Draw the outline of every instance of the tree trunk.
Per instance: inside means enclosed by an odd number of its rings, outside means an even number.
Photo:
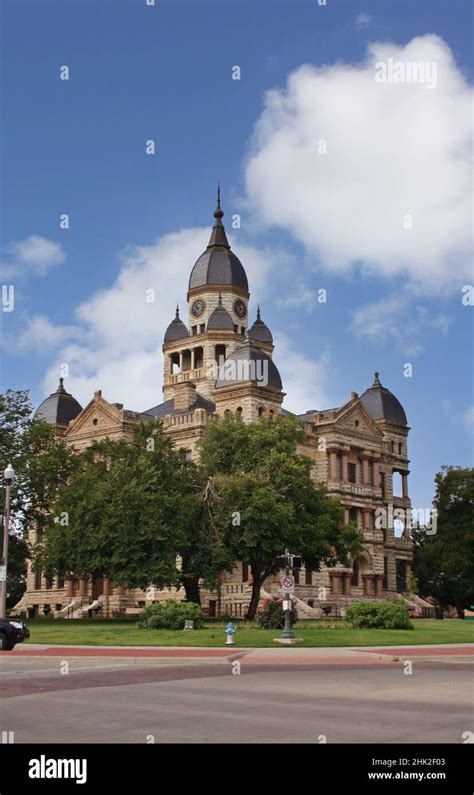
[[[252,586],[252,592],[250,601],[247,613],[244,620],[250,621],[254,620],[260,599],[260,591],[264,578],[260,576],[254,574],[252,569],[252,577],[253,581]]]
[[[465,618],[464,608],[463,603],[457,603],[456,606],[456,610],[458,618],[464,620]]]
[[[199,578],[195,577],[183,577],[183,585],[185,592],[187,601],[195,603],[201,605],[200,591],[199,584]]]

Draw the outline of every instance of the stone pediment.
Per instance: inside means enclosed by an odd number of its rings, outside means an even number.
[[[360,434],[367,436],[367,435],[374,436],[381,440],[383,439],[383,433],[379,427],[365,410],[359,401],[355,402],[351,402],[340,409],[334,421],[334,427],[356,435]]]
[[[92,436],[98,434],[102,435],[109,430],[116,430],[123,426],[123,410],[114,405],[107,402],[100,394],[96,394],[86,407],[82,411],[70,424],[66,432],[66,437],[69,443],[77,437],[89,434]]]

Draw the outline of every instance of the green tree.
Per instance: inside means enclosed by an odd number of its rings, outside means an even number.
[[[200,444],[202,472],[208,479],[208,502],[213,526],[232,564],[241,559],[249,564],[252,576],[252,590],[247,619],[253,620],[259,603],[261,587],[266,579],[278,571],[276,559],[288,547],[293,553],[302,555],[306,565],[315,570],[322,564],[333,567],[338,561],[347,564],[350,556],[360,552],[363,540],[353,525],[343,527],[343,509],[338,499],[329,497],[323,485],[316,486],[311,478],[311,459],[297,454],[297,445],[305,440],[304,431],[299,421],[289,418],[262,419],[255,423],[245,424],[237,418],[229,417],[223,421],[210,424]]]
[[[132,442],[123,439],[99,441],[77,456],[77,466],[68,483],[61,489],[46,531],[36,549],[37,562],[45,572],[82,577],[91,576],[95,581],[107,575],[115,584],[130,588],[147,588],[151,583],[161,588],[183,586],[188,600],[199,602],[199,577],[212,577],[211,566],[214,552],[206,557],[208,524],[203,506],[202,481],[195,465],[186,461],[184,451],[175,448],[171,439],[164,434],[162,423],[157,420],[137,426]],[[177,567],[177,556],[181,557],[181,566]]]
[[[19,601],[26,587],[26,559],[28,555],[28,530],[35,527],[40,535],[47,521],[48,515],[60,484],[66,481],[74,465],[72,453],[56,435],[53,427],[38,419],[33,419],[33,410],[27,390],[8,390],[0,396],[0,454],[1,470],[10,462],[16,472],[11,487],[11,506],[9,556],[7,587],[7,606],[12,607]],[[5,499],[5,485],[2,478],[0,485],[0,497],[3,507]]]
[[[444,466],[435,477],[436,490],[433,505],[436,512],[436,526],[427,531],[420,527],[412,532],[414,543],[414,571],[421,596],[433,596],[439,603],[441,610],[449,605],[455,605],[459,618],[464,618],[464,610],[474,604],[474,530],[473,519],[474,497],[474,469],[451,466]]]

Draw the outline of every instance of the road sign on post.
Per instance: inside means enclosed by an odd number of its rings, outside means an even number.
[[[293,576],[288,574],[282,577],[281,584],[283,593],[286,594],[294,593],[295,584],[295,580]]]
[[[4,565],[0,565],[0,582],[5,582],[6,580],[7,567]]]

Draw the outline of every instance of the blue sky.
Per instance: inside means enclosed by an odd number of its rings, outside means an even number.
[[[472,308],[461,304],[461,288],[469,283],[466,178],[469,124],[465,107],[472,81],[471,4],[466,0],[380,0],[376,2],[296,0],[189,2],[159,0],[150,8],[141,0],[99,2],[2,0],[3,190],[1,225],[5,284],[15,284],[15,311],[3,313],[2,387],[29,388],[36,404],[56,386],[60,362],[72,364],[67,386],[84,404],[99,387],[106,398],[140,411],[161,401],[161,338],[179,300],[184,314],[188,273],[205,245],[214,208],[216,178],[221,178],[225,216],[233,247],[249,273],[253,314],[258,300],[277,341],[274,357],[282,372],[288,407],[301,410],[339,405],[371,384],[374,370],[403,403],[410,423],[411,494],[415,507],[430,506],[434,473],[444,464],[472,464]],[[379,42],[378,58],[394,55],[437,62],[439,86],[378,86],[363,82],[373,65],[366,48]],[[414,232],[383,225],[394,206],[401,215],[414,214]],[[160,295],[154,308],[139,306],[137,296],[150,283]],[[313,157],[320,139],[327,143],[328,156],[320,166]],[[156,156],[144,153],[147,139],[156,140]],[[70,229],[59,229],[60,214],[70,215]],[[58,79],[61,65],[70,66],[70,80]],[[241,229],[230,230],[233,214],[241,215]],[[318,304],[315,293],[327,289],[327,304]],[[242,79],[232,80],[232,67],[239,65]],[[412,364],[412,378],[405,377],[406,363]]]

